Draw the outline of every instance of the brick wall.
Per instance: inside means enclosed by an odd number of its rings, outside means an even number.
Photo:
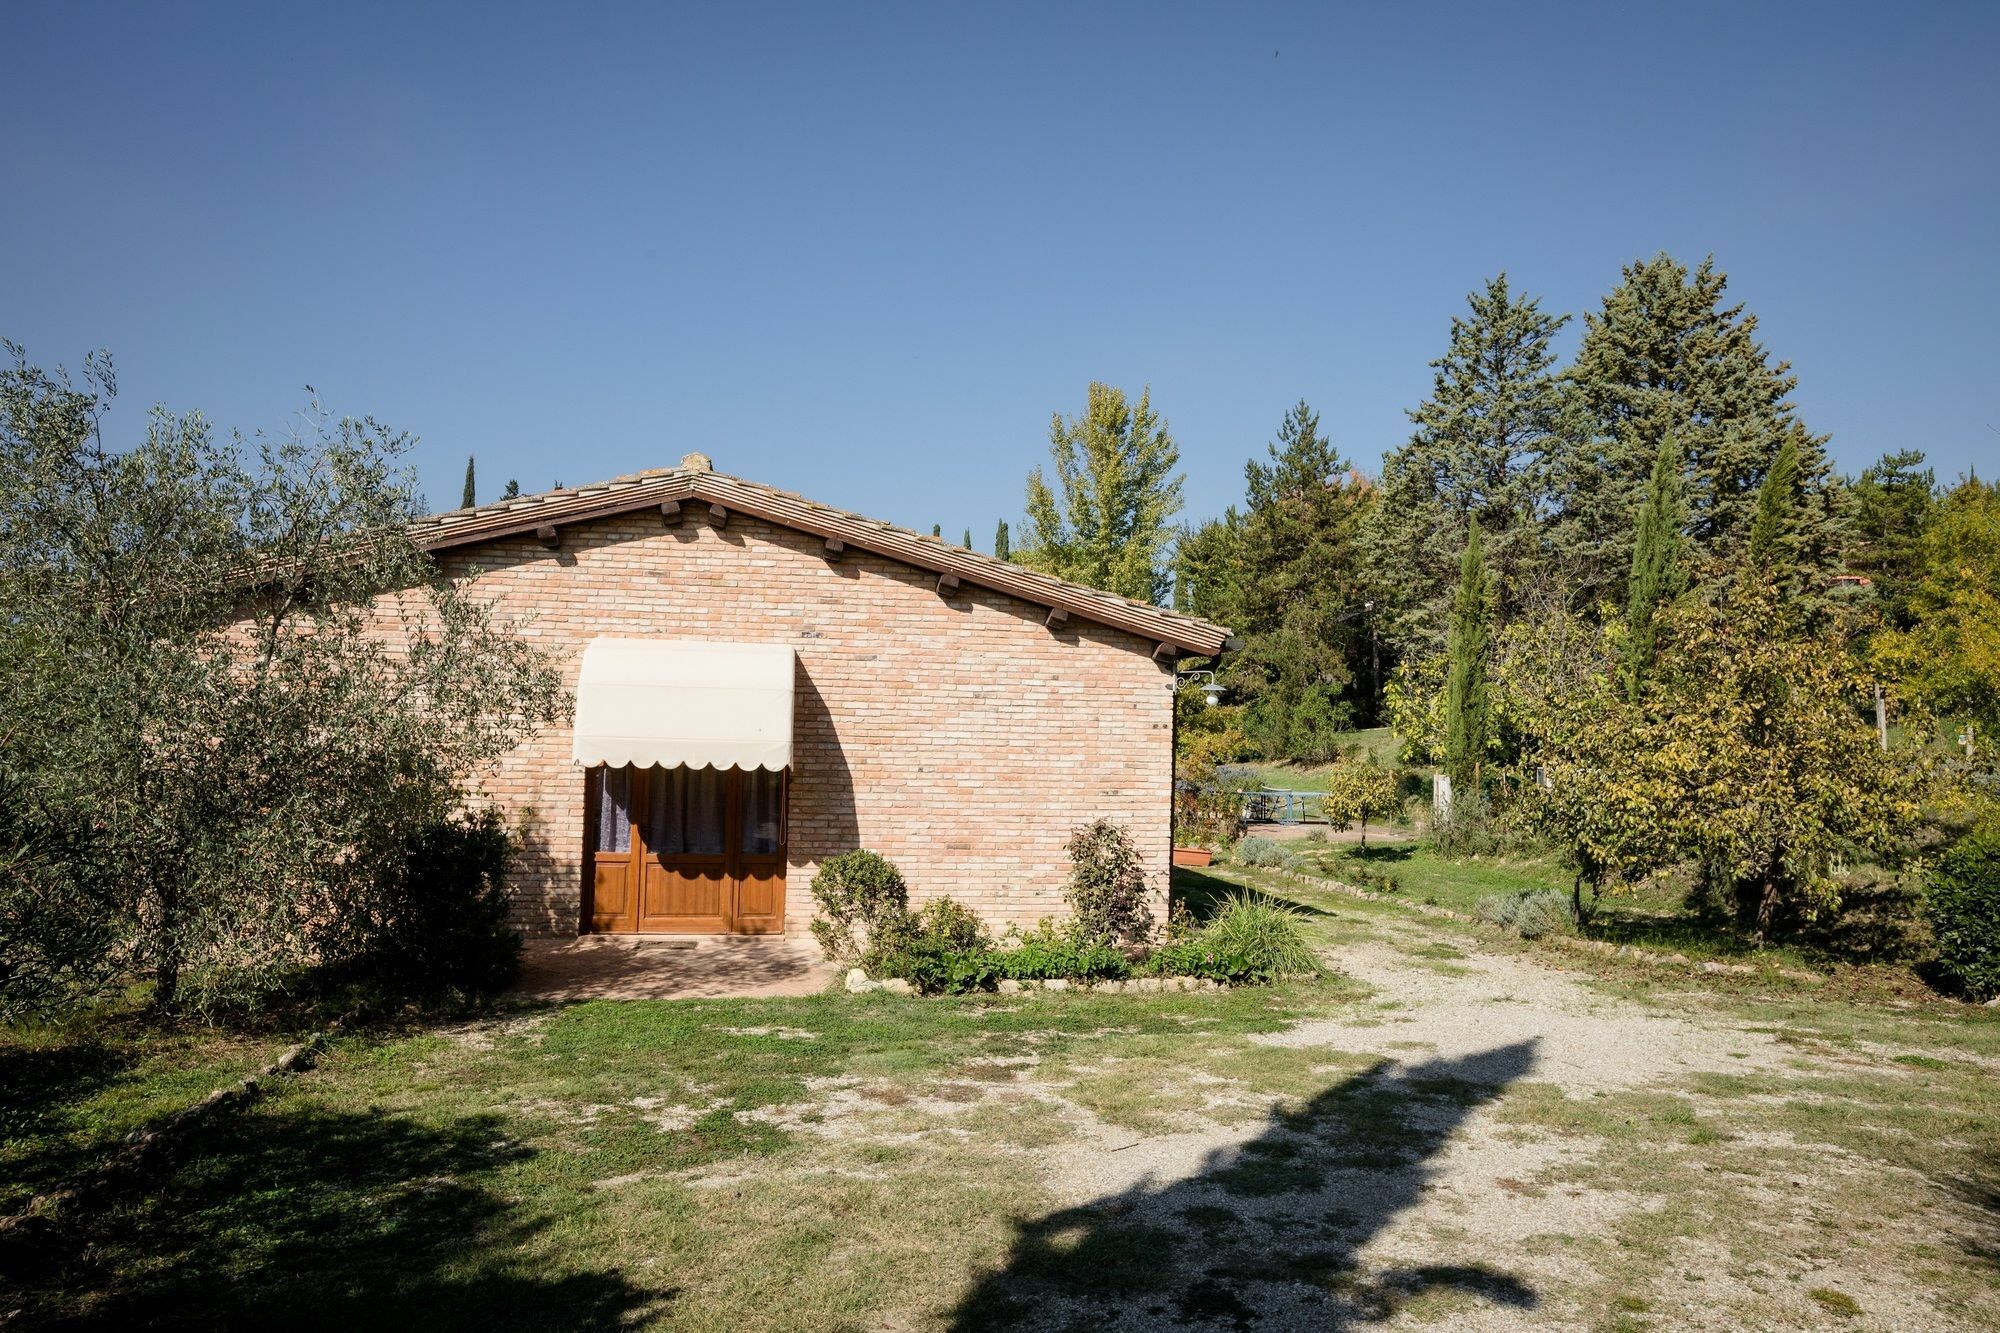
[[[1000,926],[1064,912],[1065,839],[1073,826],[1106,815],[1130,829],[1147,863],[1157,920],[1164,921],[1170,845],[1172,677],[1151,656],[1152,642],[1072,616],[1057,634],[1043,627],[1044,609],[966,584],[940,598],[934,575],[850,549],[838,564],[824,560],[822,540],[734,513],[719,531],[695,517],[669,528],[649,512],[564,526],[554,552],[525,537],[442,553],[441,566],[456,579],[478,570],[475,590],[558,658],[573,688],[583,647],[596,635],[788,643],[799,654],[787,882],[787,930],[802,930],[812,914],[809,883],[821,859],[858,846],[881,852],[903,869],[915,904],[948,893]],[[542,731],[475,781],[479,791],[528,821],[527,848],[514,877],[516,919],[530,933],[572,933],[578,926],[582,878],[584,782],[566,727]]]

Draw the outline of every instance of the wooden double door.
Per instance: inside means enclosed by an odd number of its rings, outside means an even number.
[[[782,933],[784,926],[787,784],[785,771],[598,767],[590,770],[586,815],[589,840],[585,918],[589,931],[614,933]]]

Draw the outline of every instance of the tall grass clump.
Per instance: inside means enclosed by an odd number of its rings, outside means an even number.
[[[1248,893],[1238,893],[1225,900],[1212,918],[1191,936],[1165,944],[1148,961],[1147,969],[1161,974],[1195,976],[1232,983],[1276,981],[1283,978],[1321,975],[1324,969],[1306,936],[1300,914],[1278,901]]]

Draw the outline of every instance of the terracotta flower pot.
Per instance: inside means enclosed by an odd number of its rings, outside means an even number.
[[[1205,848],[1176,846],[1172,850],[1172,863],[1177,866],[1202,867],[1210,865],[1213,859],[1213,850]]]

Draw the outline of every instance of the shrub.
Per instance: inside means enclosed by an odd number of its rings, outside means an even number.
[[[1475,908],[1477,914],[1488,921],[1514,928],[1525,938],[1533,939],[1548,935],[1573,933],[1576,927],[1574,910],[1569,896],[1554,890],[1535,890],[1509,894],[1493,895],[1480,899]]]
[[[1122,978],[1131,970],[1124,952],[1100,940],[1081,938],[1073,929],[1065,932],[1045,918],[1036,928],[1011,947],[1003,947],[992,956],[1001,975],[1018,980],[1070,979],[1087,980]]]
[[[842,961],[854,961],[885,923],[907,916],[907,885],[897,868],[883,856],[859,849],[834,856],[822,864],[810,887],[820,912],[810,928],[827,957]],[[864,937],[857,941],[856,928],[860,928]]]
[[[1141,859],[1126,830],[1106,818],[1074,830],[1066,848],[1073,868],[1068,893],[1077,932],[1082,937],[1116,945],[1135,945],[1150,937],[1154,924],[1146,899],[1146,882]]]
[[[1165,975],[1195,976],[1233,983],[1249,981],[1267,982],[1290,976],[1318,975],[1324,969],[1307,939],[1298,913],[1281,903],[1256,895],[1238,894],[1226,899],[1214,917],[1191,937],[1166,944],[1149,958],[1146,970]]]
[[[1935,939],[1938,965],[1947,978],[1973,998],[1984,1001],[2000,995],[2000,828],[1986,828],[1962,840],[1941,857],[1931,877],[1925,912]]]
[[[1440,852],[1449,856],[1480,854],[1496,850],[1500,841],[1486,796],[1469,787],[1454,794],[1447,817],[1439,818],[1433,813],[1431,831],[1433,845]]]
[[[1299,860],[1292,850],[1276,840],[1255,836],[1243,838],[1236,846],[1233,855],[1238,862],[1246,866],[1268,868],[1293,868]]]
[[[916,914],[901,908],[876,923],[861,963],[874,976],[905,978],[925,994],[954,993],[992,988],[1002,974],[995,959],[990,936],[973,912],[944,896],[928,903]]]
[[[350,978],[395,996],[487,995],[506,987],[518,973],[521,936],[509,924],[504,879],[520,844],[495,809],[442,821],[417,832],[362,892],[361,900],[320,938],[334,975]]]

